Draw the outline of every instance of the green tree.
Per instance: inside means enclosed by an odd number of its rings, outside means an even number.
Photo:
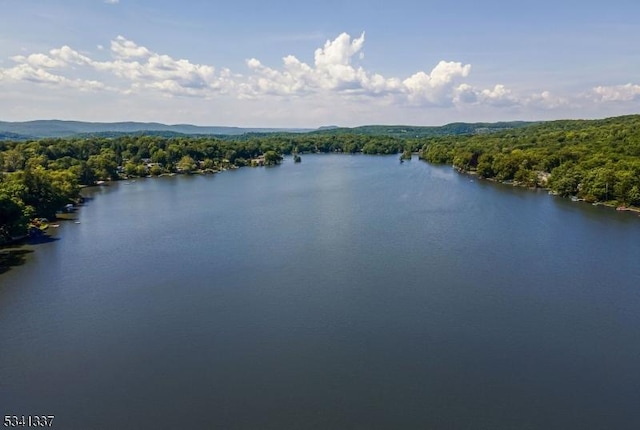
[[[157,150],[151,154],[151,161],[154,163],[159,163],[163,165],[167,164],[168,158],[167,152],[162,149]]]
[[[48,171],[41,166],[37,166],[36,168],[28,169],[23,172],[22,179],[26,187],[27,191],[23,198],[25,205],[32,206],[35,210],[36,216],[50,218],[54,218],[56,210],[61,208],[68,203],[78,195],[79,191],[75,177],[71,171]]]
[[[87,161],[87,165],[92,169],[94,177],[104,180],[113,180],[117,178],[117,168],[118,164],[116,155],[114,151],[105,147],[99,155],[91,155]]]
[[[495,175],[492,165],[493,161],[493,156],[489,154],[483,154],[478,157],[477,173],[480,177],[487,178],[493,178]]]
[[[4,162],[2,167],[4,171],[9,172],[14,172],[20,170],[24,167],[25,159],[24,155],[19,151],[14,149],[4,152]]]
[[[138,165],[130,161],[125,164],[124,169],[124,173],[129,176],[133,176],[138,174]]]
[[[17,202],[8,195],[0,191],[0,244],[11,242],[10,241],[12,237],[22,234],[26,229],[28,219],[24,216],[23,207],[21,207],[21,202]]]
[[[266,165],[276,165],[280,163],[282,161],[283,157],[274,151],[273,150],[269,150],[264,153],[265,166]]]
[[[197,168],[195,160],[191,157],[187,155],[184,155],[179,161],[176,166],[176,167],[179,172],[190,174]]]
[[[158,176],[163,173],[163,171],[161,167],[159,165],[155,164],[151,166],[151,167],[149,170],[149,174],[151,174],[153,176]]]

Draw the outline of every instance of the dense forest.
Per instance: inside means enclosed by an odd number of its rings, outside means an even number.
[[[515,184],[530,187],[544,187],[562,196],[570,196],[590,202],[602,202],[624,206],[640,206],[640,115],[589,121],[553,121],[487,135],[481,135],[434,138],[425,143],[420,157],[429,162],[451,164],[459,170],[474,173],[481,177],[501,181],[511,181]]]
[[[274,165],[280,163],[283,154],[342,151],[387,154],[396,153],[402,148],[403,142],[395,138],[362,136],[321,136],[271,133],[267,134],[244,135],[240,138],[227,137],[203,137],[151,135],[119,135],[115,137],[85,137],[10,141],[0,141],[0,243],[7,243],[13,238],[25,235],[28,230],[36,231],[40,218],[53,219],[63,207],[79,202],[80,188],[101,182],[137,177],[179,173],[214,173],[225,169],[256,165]]]
[[[388,135],[381,133],[384,128],[378,125],[373,134],[369,128],[347,130],[339,129],[310,133],[273,133],[199,137],[163,135],[126,135],[77,137],[64,139],[8,140],[0,142],[0,243],[7,242],[13,237],[22,236],[42,218],[52,219],[65,205],[78,203],[81,187],[95,184],[99,181],[109,181],[134,177],[179,173],[214,173],[221,170],[245,166],[279,164],[283,155],[324,152],[337,152],[375,154],[391,154],[420,152],[420,157],[428,162],[451,164],[461,171],[474,173],[484,178],[511,182],[517,185],[548,188],[558,194],[594,202],[604,202],[625,206],[640,206],[640,116],[628,116],[594,121],[556,121],[530,124],[522,123],[506,130],[504,126],[473,128],[470,134],[427,136],[414,135],[410,132],[401,137],[398,128],[390,129]]]

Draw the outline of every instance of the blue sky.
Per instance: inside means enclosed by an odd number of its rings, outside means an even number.
[[[640,108],[640,3],[635,0],[613,0],[594,5],[576,1],[432,1],[326,0],[322,2],[266,1],[0,0],[0,120],[65,119],[96,121],[147,121],[257,127],[316,127],[324,125],[402,124],[437,125],[457,121],[543,120],[565,118],[598,118],[639,112]]]

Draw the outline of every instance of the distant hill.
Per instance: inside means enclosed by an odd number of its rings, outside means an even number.
[[[29,136],[10,132],[0,131],[0,141],[7,140],[27,140],[32,138],[32,136]]]
[[[320,129],[310,132],[314,134],[329,134],[333,135],[348,134],[359,134],[377,136],[388,136],[408,138],[412,138],[457,135],[482,134],[496,132],[509,129],[520,128],[536,124],[536,122],[514,121],[510,122],[484,123],[452,123],[441,126],[419,126],[397,125],[370,125],[351,128],[329,127],[321,127]]]
[[[304,133],[338,135],[350,134],[412,138],[490,133],[508,129],[521,128],[537,123],[520,121],[489,123],[453,123],[442,126],[376,125],[369,125],[351,128],[332,126],[324,126],[317,129],[287,128],[250,128],[215,126],[199,126],[187,124],[170,125],[152,122],[119,122],[109,123],[51,120],[36,120],[24,122],[0,122],[0,140],[20,140],[46,138],[87,137],[93,136],[106,138],[127,135],[151,135],[167,137],[206,135],[210,136],[247,138],[277,133]]]
[[[111,133],[130,134],[149,133],[153,134],[164,132],[171,134],[194,135],[239,135],[248,133],[297,132],[308,132],[312,129],[280,128],[249,128],[214,126],[199,126],[187,124],[168,125],[159,123],[123,122],[106,123],[56,120],[37,120],[24,122],[0,122],[0,136],[7,134],[12,134],[28,138],[63,137],[70,137],[80,135],[93,135],[104,134],[108,136]]]
[[[173,138],[191,136],[218,136],[222,137],[233,136],[237,135],[220,135],[198,134],[188,134],[171,131],[147,130],[141,130],[133,132],[115,131],[106,131],[87,133],[80,133],[72,135],[73,138],[88,138],[92,137],[103,138],[118,138],[124,136],[153,136],[167,138]]]

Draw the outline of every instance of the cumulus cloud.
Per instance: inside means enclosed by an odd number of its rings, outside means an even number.
[[[153,54],[145,47],[139,46],[135,43],[126,39],[122,35],[118,35],[115,40],[111,41],[111,51],[116,58],[123,59],[147,58]]]
[[[519,103],[518,102],[517,98],[513,95],[512,91],[501,84],[496,84],[493,89],[484,89],[479,93],[479,97],[480,101],[489,105],[496,106],[511,106]]]
[[[571,102],[568,98],[559,96],[554,94],[549,91],[542,91],[542,92],[530,95],[525,101],[525,104],[532,107],[544,109],[554,109],[567,107],[571,106]]]
[[[361,51],[364,41],[364,33],[358,38],[352,40],[350,35],[343,33],[332,41],[327,41],[323,47],[316,50],[314,56],[314,65],[311,66],[290,55],[283,58],[283,65],[281,70],[273,69],[263,65],[260,61],[254,58],[247,60],[247,65],[254,75],[249,77],[247,89],[250,96],[258,96],[262,94],[297,95],[320,91],[329,91],[342,92],[364,90],[368,88],[369,76],[362,68],[356,68],[351,64],[353,56]]]
[[[314,56],[316,67],[323,69],[331,70],[335,65],[347,66],[351,63],[351,59],[354,55],[362,50],[365,38],[364,31],[359,38],[351,40],[351,36],[346,33],[342,33],[333,41],[327,40],[323,48],[316,49]]]
[[[189,96],[207,99],[225,95],[241,100],[287,99],[328,100],[348,99],[355,102],[375,100],[378,106],[445,107],[489,107],[497,109],[528,108],[553,109],[570,106],[570,100],[543,90],[532,94],[517,93],[504,84],[493,84],[487,88],[475,85],[470,81],[471,65],[455,61],[441,60],[429,70],[419,70],[404,76],[387,76],[363,67],[365,32],[356,37],[343,33],[315,49],[312,62],[307,63],[292,55],[283,56],[281,64],[274,67],[267,65],[257,58],[246,59],[246,73],[242,75],[225,68],[217,68],[212,65],[196,63],[154,51],[123,36],[117,36],[107,45],[98,45],[99,60],[89,53],[80,52],[66,45],[46,52],[12,56],[15,66],[0,69],[0,82],[19,82],[88,91],[111,91],[129,94],[146,92],[163,94],[167,96]],[[640,85],[626,85],[594,87],[589,94],[590,99],[599,102],[628,102],[640,99]],[[111,57],[104,59],[106,53]]]
[[[303,95],[309,93],[327,92],[370,97],[385,96],[393,96],[412,104],[448,105],[453,101],[455,82],[468,76],[471,66],[456,62],[441,61],[428,73],[420,71],[404,79],[396,77],[386,77],[378,73],[369,72],[354,63],[363,58],[364,33],[354,39],[346,33],[342,33],[336,39],[328,41],[314,52],[314,65],[309,65],[290,55],[283,58],[282,69],[276,69],[265,66],[258,60],[254,58],[247,60],[247,65],[254,74],[248,78],[247,90],[250,96],[258,97],[265,94],[272,95]]]
[[[11,58],[19,65],[12,68],[0,70],[0,77],[7,80],[24,81],[54,85],[69,86],[86,89],[106,89],[111,88],[94,80],[71,79],[64,76],[77,69],[85,67],[89,72],[105,72],[130,84],[126,87],[119,86],[122,92],[129,93],[145,89],[152,89],[175,95],[208,95],[215,91],[222,91],[234,84],[227,70],[216,76],[214,66],[194,64],[184,59],[175,59],[167,55],[160,55],[119,35],[110,43],[110,50],[113,60],[109,61],[97,61],[72,49],[68,46],[50,50],[47,54],[37,53],[26,56],[19,55]],[[57,74],[50,70],[57,70]]]
[[[546,90],[538,93],[526,94],[517,94],[503,84],[497,84],[492,88],[479,89],[465,83],[454,88],[454,104],[458,106],[481,106],[497,108],[533,108],[539,110],[551,110],[561,108],[566,108],[572,106],[571,102],[568,98],[559,96]]]
[[[48,55],[39,53],[31,54],[27,56],[15,56],[11,59],[18,64],[12,68],[4,69],[0,69],[0,80],[23,81],[38,84],[43,84],[51,86],[57,86],[82,90],[92,90],[105,89],[106,87],[103,83],[95,80],[72,78],[67,77],[61,73],[54,73],[54,69],[63,69],[73,64],[87,64],[92,63],[90,59],[67,46],[64,46],[58,49],[53,49],[49,51]]]
[[[479,105],[495,107],[510,107],[525,104],[527,99],[517,97],[509,88],[502,84],[497,84],[492,88],[483,89],[477,88],[465,83],[463,83],[453,88],[453,102],[457,105]]]
[[[444,105],[449,104],[455,100],[455,82],[460,79],[468,76],[471,68],[470,64],[464,65],[458,62],[452,62],[440,61],[432,70],[429,74],[422,71],[416,73],[403,81],[404,90],[408,95],[410,101],[421,103],[427,102],[431,104],[440,105]]]
[[[56,74],[50,72],[41,68],[35,67],[27,63],[20,64],[10,69],[0,70],[0,80],[23,81],[38,84],[42,84],[72,88],[83,90],[96,90],[106,88],[103,83],[93,80],[72,79]]]
[[[175,59],[167,55],[158,54],[119,35],[111,44],[111,53],[115,59],[111,61],[93,61],[89,64],[96,70],[109,72],[117,77],[131,82],[130,90],[138,90],[146,88],[159,90],[170,94],[181,95],[197,95],[200,91],[205,95],[212,90],[221,88],[224,80],[216,76],[214,67],[206,65],[195,64],[185,59]]]
[[[453,100],[455,104],[473,104],[478,101],[478,97],[477,90],[470,85],[465,83],[463,83],[453,89]]]
[[[639,85],[629,83],[624,85],[610,86],[599,86],[594,88],[593,91],[596,100],[607,102],[626,102],[640,100],[640,85]]]
[[[38,53],[25,56],[17,56],[11,57],[13,61],[23,64],[27,64],[32,67],[37,69],[42,68],[60,68],[72,64],[90,64],[92,60],[65,45],[58,49],[53,49],[49,51],[49,55]]]

